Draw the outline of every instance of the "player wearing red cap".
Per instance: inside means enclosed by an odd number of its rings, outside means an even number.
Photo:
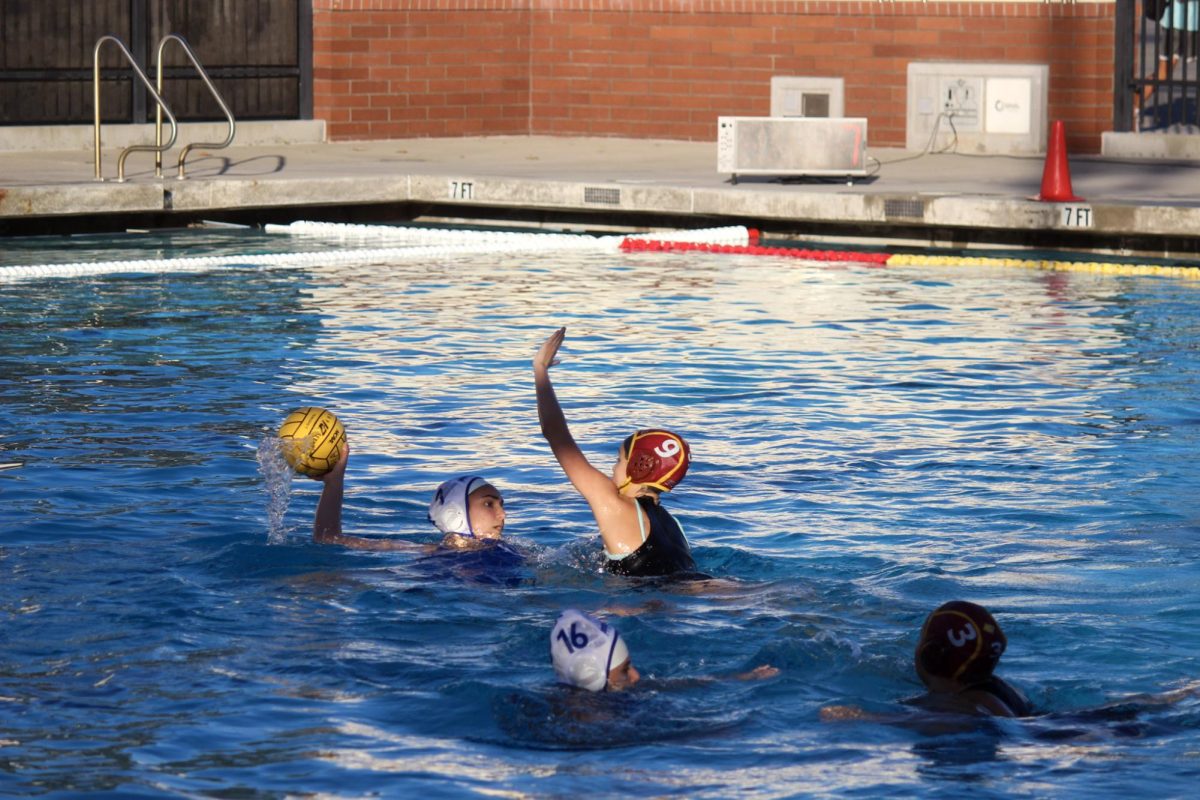
[[[1007,645],[1007,639],[992,615],[983,607],[967,601],[951,601],[939,606],[925,619],[914,657],[916,673],[930,692],[913,704],[934,709],[1008,717],[1028,716],[1032,713],[1029,701],[1021,692],[993,673]]]
[[[590,464],[573,438],[549,377],[549,368],[558,363],[556,356],[565,336],[565,328],[561,328],[545,340],[532,362],[541,429],[564,473],[592,508],[605,548],[607,569],[617,574],[636,576],[658,576],[692,571],[696,568],[687,540],[679,523],[659,503],[660,494],[670,490],[682,480],[689,466],[690,450],[683,438],[669,431],[658,429],[640,430],[628,437],[619,448],[611,474],[604,473]]]
[[[924,621],[914,655],[915,671],[927,690],[925,694],[902,701],[907,705],[928,711],[977,716],[1020,717],[1032,716],[1035,712],[1028,698],[1018,689],[993,673],[1007,645],[1006,636],[991,613],[980,605],[966,601],[950,601],[933,610]],[[859,720],[902,721],[908,718],[871,713],[856,705],[828,705],[819,710],[823,721]]]

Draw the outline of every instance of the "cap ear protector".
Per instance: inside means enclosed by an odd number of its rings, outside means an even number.
[[[574,609],[566,609],[559,617],[551,633],[550,648],[552,661],[557,677],[561,682],[593,692],[600,692],[607,688],[609,674],[613,668],[619,666],[629,658],[628,648],[615,628],[591,616]]]
[[[442,533],[474,537],[474,533],[470,523],[468,504],[468,497],[473,490],[485,485],[489,485],[485,479],[479,476],[461,476],[442,483],[436,491],[428,511],[428,518]]]
[[[682,437],[662,429],[644,429],[636,432],[624,440],[621,450],[622,454],[627,460],[626,470],[627,482],[647,485],[662,491],[669,491],[683,479],[690,463],[690,448]]]
[[[964,601],[951,601],[941,606],[931,613],[923,625],[916,655],[918,666],[931,676],[974,684],[986,680],[992,673],[1007,645],[1006,637],[991,614],[979,605]]]

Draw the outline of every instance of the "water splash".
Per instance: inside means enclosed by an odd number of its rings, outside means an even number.
[[[267,495],[268,543],[279,544],[285,540],[287,531],[284,521],[291,497],[293,470],[287,463],[283,455],[281,441],[277,436],[267,435],[257,448],[257,460],[260,474],[262,474]]]

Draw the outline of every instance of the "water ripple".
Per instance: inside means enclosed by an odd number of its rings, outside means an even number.
[[[1197,287],[1152,279],[961,268],[948,272],[825,266],[738,255],[497,255],[375,265],[0,286],[0,461],[23,465],[0,473],[6,515],[0,539],[0,710],[0,785],[5,793],[267,796],[484,793],[725,796],[1117,794],[1108,765],[1119,764],[1128,784],[1183,796],[1195,782],[1185,767],[1198,722],[1194,698],[1135,705],[1132,718],[1062,717],[1129,696],[1165,692],[1200,671],[1196,487],[1200,364]],[[690,586],[604,576],[591,510],[570,488],[537,430],[529,362],[540,339],[564,323],[569,333],[555,381],[574,432],[588,456],[606,470],[622,438],[635,427],[669,426],[689,437],[696,458],[685,483],[663,500],[683,521],[701,568],[719,580]],[[448,475],[478,470],[506,493],[514,562],[355,552],[313,544],[309,530],[320,483],[288,477],[262,448],[286,410],[311,403],[336,409],[353,445],[344,521],[357,534],[436,543],[425,509],[434,486]],[[1002,671],[1055,716],[1036,722],[950,729],[819,722],[821,706],[848,702],[891,715],[919,686],[909,664],[917,630],[928,609],[955,596],[987,603],[1010,637]],[[647,678],[643,693],[583,702],[554,684],[545,639],[557,611],[568,604],[610,615]],[[719,679],[768,662],[781,676],[754,683]],[[145,243],[146,248],[187,253],[182,234]],[[236,241],[210,235],[187,246],[219,252]],[[68,256],[86,258],[109,245],[89,240]]]

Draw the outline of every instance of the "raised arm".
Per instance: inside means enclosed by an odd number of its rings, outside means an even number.
[[[613,554],[633,552],[642,543],[637,514],[641,513],[633,499],[621,495],[611,477],[591,465],[572,436],[549,376],[549,368],[559,363],[556,357],[565,336],[565,328],[560,328],[547,338],[534,357],[533,368],[539,420],[542,432],[559,464],[570,481],[591,507],[607,550]]]
[[[314,478],[324,484],[317,507],[314,522],[313,535],[316,542],[325,544],[338,543],[336,539],[342,535],[341,521],[344,493],[345,473],[349,457],[349,445],[345,444],[341,457],[333,469],[321,476]]]
[[[313,532],[314,541],[321,544],[334,544],[356,549],[381,551],[388,550],[420,550],[423,546],[401,540],[373,539],[346,535],[342,533],[341,519],[344,495],[345,473],[349,457],[349,445],[347,444],[337,465],[329,472],[313,479],[323,482],[324,486],[316,510]]]
[[[565,328],[560,328],[545,340],[534,359],[533,368],[539,420],[542,432],[558,462],[573,485],[587,498],[589,491],[601,491],[614,488],[610,479],[589,463],[574,439],[570,431],[549,376],[549,368],[559,363],[556,356],[565,336]]]

